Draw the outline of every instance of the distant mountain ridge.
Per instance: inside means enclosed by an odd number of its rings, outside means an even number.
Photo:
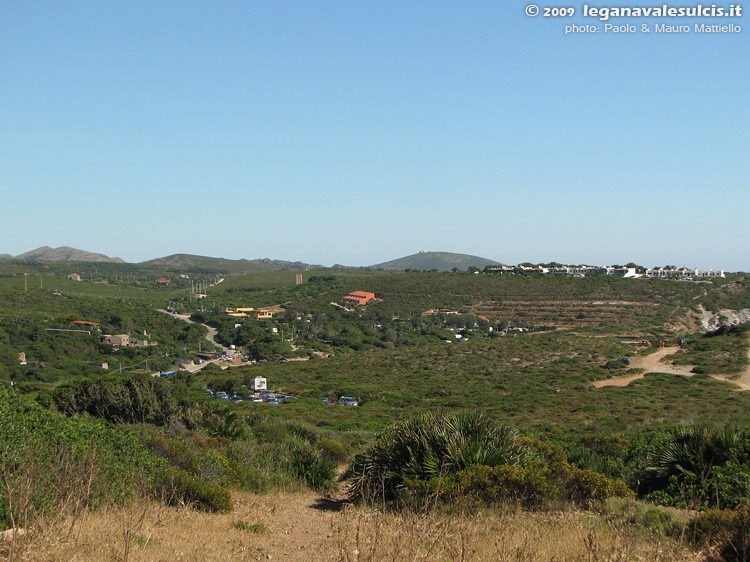
[[[253,269],[271,270],[276,269],[296,269],[319,268],[324,266],[311,265],[298,261],[277,260],[266,258],[249,260],[244,258],[237,260],[187,254],[175,254],[142,262],[143,265],[154,265],[166,267],[185,268],[193,268],[197,267],[209,270],[238,272]]]
[[[180,253],[140,262],[140,265],[150,265],[174,269],[202,269],[208,271],[238,273],[252,271],[269,271],[279,269],[318,269],[326,266],[305,263],[301,261],[291,261],[266,258],[254,259],[231,259]],[[497,261],[472,255],[447,252],[435,252],[426,251],[367,267],[365,269],[386,270],[424,270],[450,271],[455,268],[465,271],[471,266],[481,269],[488,265],[497,265]],[[110,257],[103,254],[85,251],[67,246],[55,248],[44,246],[16,256],[5,254],[0,255],[0,259],[14,259],[34,261],[72,261],[110,263],[128,263],[118,257]],[[333,269],[347,269],[356,267],[336,264]]]
[[[118,257],[110,257],[103,254],[90,252],[66,246],[62,246],[57,248],[52,248],[48,246],[44,246],[34,250],[15,256],[15,259],[38,261],[75,261],[96,262],[125,263],[125,261]]]
[[[370,266],[370,269],[391,270],[404,270],[409,269],[425,271],[435,270],[440,271],[450,271],[454,268],[465,271],[471,266],[481,269],[488,265],[497,265],[499,262],[485,258],[471,255],[446,252],[429,252],[425,251],[412,255]]]

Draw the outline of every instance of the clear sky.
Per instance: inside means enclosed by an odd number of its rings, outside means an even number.
[[[42,245],[68,245],[137,262],[178,252],[247,259],[266,257],[326,264],[369,265],[425,250],[469,253],[504,262],[625,263],[750,270],[750,16],[715,18],[582,18],[583,3],[551,1],[539,7],[574,6],[575,17],[526,16],[526,2],[418,0],[267,1],[52,1],[0,0],[0,189],[2,196],[0,253],[19,254]],[[743,26],[740,33],[695,33],[695,23]],[[689,25],[690,33],[655,33],[654,24]],[[564,34],[570,24],[598,26],[599,32]],[[604,30],[606,24],[635,26],[629,34]],[[661,6],[663,1],[644,0],[632,6]]]

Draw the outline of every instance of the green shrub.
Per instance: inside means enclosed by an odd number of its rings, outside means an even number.
[[[620,525],[626,525],[639,526],[666,536],[680,537],[684,530],[684,522],[673,518],[673,514],[666,510],[654,507],[650,504],[629,497],[627,498],[609,498],[597,504],[597,509],[607,520]]]
[[[232,524],[232,527],[238,530],[248,532],[255,534],[265,534],[267,531],[265,524],[261,522],[249,523],[245,521],[237,521]]]
[[[673,528],[673,521],[670,515],[660,509],[652,508],[643,513],[639,522],[646,528],[658,531],[668,531]]]
[[[153,455],[133,431],[115,428],[99,420],[69,419],[57,413],[43,410],[39,406],[0,387],[0,473],[5,479],[0,490],[0,525],[8,525],[12,521],[22,526],[33,525],[36,518],[48,515],[60,516],[70,509],[78,509],[125,501],[137,494],[148,493],[152,488],[153,475],[159,473],[164,463]]]
[[[220,485],[201,481],[183,470],[167,466],[157,478],[156,487],[157,494],[169,505],[186,504],[200,510],[212,512],[230,512],[233,508],[229,490]]]
[[[696,516],[688,525],[689,536],[698,544],[704,546],[710,546],[716,549],[721,556],[720,560],[727,562],[750,562],[750,505],[746,505],[742,508],[737,510],[708,510]]]
[[[336,475],[335,470],[335,464],[321,454],[320,450],[307,443],[301,442],[292,442],[288,450],[290,457],[290,463],[293,474],[311,488],[322,493],[329,492],[333,489]]]
[[[317,445],[324,457],[337,464],[346,462],[349,457],[349,453],[346,447],[341,442],[327,438],[322,438],[317,443]]]
[[[257,444],[249,439],[231,441],[223,448],[223,452],[233,467],[236,484],[243,488],[258,493],[264,493],[268,491],[271,483],[265,465],[265,460]]]
[[[536,456],[532,462],[559,490],[558,499],[565,501],[585,502],[613,497],[628,497],[634,495],[623,480],[611,478],[604,474],[594,470],[581,468],[569,462],[561,447],[535,439],[526,439],[526,443]],[[581,445],[588,445],[594,447],[593,454],[598,450],[604,453],[614,454],[626,445],[622,438],[614,437],[609,438],[588,436],[582,440],[580,445],[576,445],[575,451],[580,452]]]
[[[466,498],[470,500],[477,500],[483,504],[504,503],[512,503],[519,504],[527,508],[536,508],[544,505],[556,497],[558,490],[538,471],[521,467],[505,465],[492,467],[481,465],[474,465],[459,472],[451,480],[449,494],[454,496],[457,501]]]
[[[639,475],[640,493],[649,499],[663,504],[695,509],[716,508],[733,508],[748,503],[748,491],[750,487],[750,434],[746,431],[706,426],[692,426],[670,430],[664,438],[652,444],[651,450]]]
[[[427,481],[448,476],[476,464],[491,466],[519,463],[525,452],[515,430],[501,426],[482,414],[471,412],[460,412],[449,414],[422,414],[395,425],[384,431],[366,451],[356,456],[346,474],[350,479],[349,497],[358,500],[394,500],[406,481],[422,480]]]
[[[599,500],[611,497],[626,497],[634,495],[623,481],[611,479],[600,473],[571,466],[563,473],[565,476],[563,485],[565,498],[574,501],[579,502],[593,500]]]

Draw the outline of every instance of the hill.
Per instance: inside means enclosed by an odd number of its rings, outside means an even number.
[[[488,265],[495,265],[500,262],[476,256],[447,252],[428,252],[424,251],[415,254],[386,262],[370,266],[372,269],[389,270],[404,270],[408,269],[415,270],[429,271],[434,269],[441,272],[452,270],[454,267],[460,270],[466,270],[471,266],[481,269]]]
[[[229,272],[239,273],[244,272],[257,272],[281,269],[303,269],[314,266],[298,261],[294,262],[283,260],[276,260],[267,258],[250,260],[244,259],[235,260],[187,254],[175,254],[143,262],[140,265],[151,265],[189,270],[195,270]]]
[[[117,257],[112,258],[102,254],[90,252],[66,246],[56,248],[52,248],[48,246],[44,246],[16,256],[15,259],[46,261],[73,261],[96,262],[121,263],[126,263],[121,258]]]

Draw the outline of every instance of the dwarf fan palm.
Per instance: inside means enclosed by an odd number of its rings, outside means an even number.
[[[524,449],[517,438],[516,431],[498,424],[481,413],[460,412],[453,414],[438,414],[428,413],[413,417],[389,428],[378,436],[374,444],[355,458],[348,471],[350,482],[350,496],[354,499],[393,499],[399,489],[409,480],[419,480],[424,481],[453,474],[471,465],[480,464],[491,466],[502,464],[517,464],[524,455]]]

